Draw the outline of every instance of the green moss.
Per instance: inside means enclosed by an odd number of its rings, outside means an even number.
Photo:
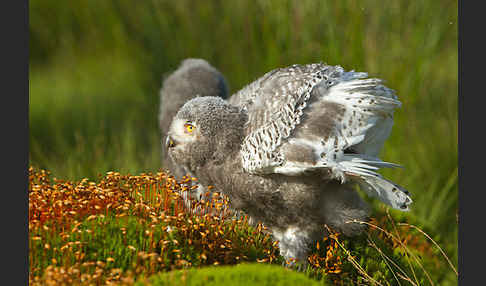
[[[263,286],[267,285],[278,286],[305,285],[329,285],[308,278],[305,274],[292,271],[280,266],[263,264],[254,264],[241,264],[234,266],[207,267],[199,269],[190,269],[157,274],[150,277],[140,279],[135,285],[139,286],[146,285],[161,286],[165,285],[208,286],[226,285],[239,286],[259,285]]]

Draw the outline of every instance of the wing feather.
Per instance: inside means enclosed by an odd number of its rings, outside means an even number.
[[[284,159],[278,149],[284,140],[288,138],[298,125],[311,96],[311,92],[315,86],[323,80],[330,78],[326,73],[331,67],[321,64],[313,64],[304,66],[296,65],[272,71],[268,73],[236,94],[233,103],[238,102],[248,111],[249,119],[247,126],[247,135],[242,145],[241,151],[243,167],[247,172],[258,174],[271,173],[273,168],[282,164]]]
[[[239,92],[233,100],[248,110],[249,118],[246,137],[241,147],[241,155],[244,171],[255,174],[266,174],[277,173],[293,176],[311,172],[322,172],[327,179],[350,180],[358,182],[365,191],[370,192],[392,207],[407,211],[411,200],[406,190],[387,180],[375,171],[381,168],[394,168],[400,165],[382,161],[376,157],[390,133],[393,122],[393,111],[402,105],[393,91],[382,84],[382,80],[374,78],[367,78],[367,73],[350,71],[346,72],[339,66],[328,66],[324,64],[295,65],[288,68],[271,71]],[[303,155],[296,156],[296,152]]]

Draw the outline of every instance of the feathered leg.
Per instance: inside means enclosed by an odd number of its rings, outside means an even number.
[[[272,231],[274,236],[279,242],[280,253],[285,259],[288,264],[286,265],[295,266],[297,262],[306,265],[307,263],[307,256],[310,249],[308,244],[313,240],[308,233],[300,228],[295,226],[291,226],[284,231],[278,231],[274,230]]]

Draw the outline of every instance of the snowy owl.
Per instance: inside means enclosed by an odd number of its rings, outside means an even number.
[[[226,80],[220,72],[203,59],[189,58],[182,61],[178,69],[171,74],[164,80],[160,93],[159,125],[162,136],[162,142],[165,142],[166,136],[172,119],[181,106],[189,100],[197,96],[218,96],[226,99],[228,96],[228,86]],[[170,170],[173,175],[179,179],[184,175],[188,174],[188,171],[183,169],[183,167],[175,165],[167,154],[167,150],[163,146],[162,151],[162,165],[166,168]]]
[[[382,161],[377,156],[391,130],[394,109],[401,106],[394,91],[381,84],[381,80],[367,77],[367,73],[346,71],[341,67],[318,63],[305,65],[295,65],[270,71],[226,100],[219,97],[197,97],[186,102],[178,111],[170,125],[166,142],[169,156],[179,165],[190,171],[203,186],[213,185],[216,190],[228,196],[232,207],[243,211],[269,228],[275,239],[279,241],[280,252],[287,260],[292,258],[305,263],[310,243],[328,234],[324,224],[348,236],[358,235],[365,226],[352,220],[362,221],[368,218],[369,208],[354,189],[357,184],[368,193],[394,208],[405,211],[412,201],[407,190],[386,179],[375,171],[384,167],[398,167],[399,165]]]

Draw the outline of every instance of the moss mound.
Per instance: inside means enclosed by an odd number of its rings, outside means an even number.
[[[179,285],[196,286],[203,285],[207,286],[226,285],[240,286],[257,285],[270,285],[274,286],[299,285],[325,285],[309,278],[303,273],[299,273],[276,265],[260,264],[251,263],[253,264],[241,264],[234,266],[209,267],[198,269],[181,270],[165,273],[156,274],[146,279],[140,279],[135,285],[141,286],[144,285]]]

